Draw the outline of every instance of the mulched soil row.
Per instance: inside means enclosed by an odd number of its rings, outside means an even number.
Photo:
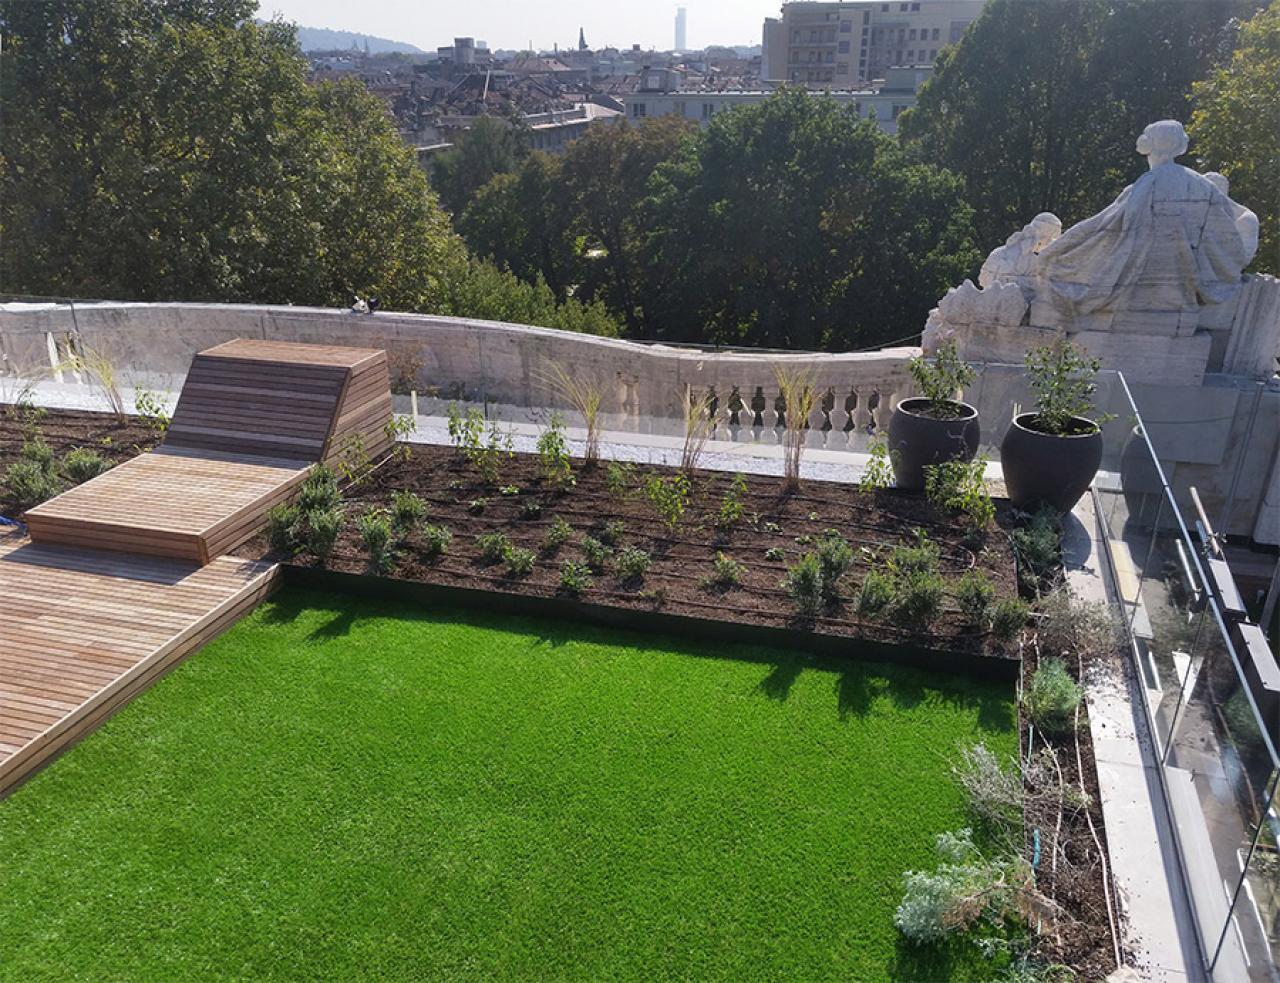
[[[346,492],[347,524],[326,567],[344,573],[366,573],[369,559],[356,527],[356,517],[371,507],[389,507],[395,491],[414,491],[430,504],[429,523],[447,526],[454,535],[446,556],[426,557],[418,531],[399,544],[390,578],[552,597],[560,592],[560,566],[567,559],[585,561],[580,543],[585,535],[599,536],[606,522],[622,521],[627,528],[614,550],[635,545],[649,552],[653,563],[641,582],[627,582],[610,569],[596,571],[583,599],[633,609],[648,609],[772,627],[806,627],[833,635],[951,651],[993,650],[994,643],[969,625],[949,596],[933,625],[897,625],[883,618],[860,618],[851,601],[868,571],[881,565],[890,547],[914,541],[914,530],[923,529],[940,548],[940,571],[949,582],[974,566],[988,574],[1001,598],[1017,595],[1013,556],[1006,533],[1012,522],[1011,511],[1002,503],[995,528],[980,545],[968,543],[954,519],[938,513],[920,496],[893,491],[861,492],[853,486],[808,481],[799,492],[783,495],[779,477],[747,476],[744,519],[726,532],[715,527],[715,516],[733,477],[725,473],[697,472],[688,507],[675,531],[664,526],[639,487],[648,473],[673,474],[675,469],[656,466],[637,468],[629,491],[622,496],[607,489],[604,467],[575,467],[576,486],[562,493],[542,487],[535,455],[517,454],[504,461],[497,484],[489,484],[450,447],[410,446],[407,454],[382,463],[368,479]],[[812,548],[827,529],[836,529],[858,554],[844,582],[843,598],[808,624],[798,619],[796,606],[780,585],[787,566]],[[510,578],[502,565],[485,563],[476,544],[478,535],[503,531],[514,545],[534,550],[539,559],[528,576]],[[740,584],[727,588],[710,585],[715,552],[722,551],[744,566]],[[543,548],[544,531],[559,516],[575,530],[571,540],[554,552]],[[543,507],[538,519],[523,518],[522,509],[531,499]],[[264,538],[248,544],[247,551],[261,556],[269,550]],[[482,497],[488,500],[481,514],[469,513],[467,504]],[[305,566],[316,564],[305,552],[290,561]],[[784,560],[765,559],[769,549],[782,550]],[[518,486],[517,495],[500,495],[501,486]]]

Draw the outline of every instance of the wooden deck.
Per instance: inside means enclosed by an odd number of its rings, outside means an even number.
[[[263,528],[269,508],[289,499],[314,462],[331,463],[356,446],[372,458],[389,448],[392,439],[385,425],[392,419],[386,355],[383,351],[237,339],[195,356],[163,445],[26,512],[31,539],[39,543],[139,553],[205,563],[239,545]]]
[[[172,666],[236,620],[270,592],[278,575],[275,565],[224,557],[202,566],[170,560],[34,544],[17,530],[0,531],[0,593],[6,602],[0,625],[0,797],[98,724]]]

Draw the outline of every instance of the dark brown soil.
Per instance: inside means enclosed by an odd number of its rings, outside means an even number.
[[[1112,928],[1107,909],[1107,889],[1115,903],[1114,886],[1103,860],[1107,847],[1095,760],[1089,729],[1087,703],[1081,701],[1076,733],[1057,735],[1034,734],[1031,754],[1040,752],[1047,745],[1053,749],[1065,786],[1084,791],[1088,808],[1063,808],[1058,830],[1058,809],[1029,804],[1026,814],[1027,836],[1039,829],[1042,857],[1036,878],[1038,889],[1062,907],[1062,914],[1045,926],[1037,941],[1038,950],[1046,962],[1067,964],[1084,980],[1102,980],[1116,969]],[[1022,683],[1025,688],[1039,663],[1039,653],[1033,639],[1023,650]],[[1026,754],[1029,729],[1025,711],[1020,711],[1021,743]],[[1057,842],[1061,851],[1055,871],[1051,856]],[[1079,666],[1069,666],[1075,676]]]
[[[114,463],[120,463],[153,446],[159,438],[139,417],[127,417],[122,421],[109,414],[82,411],[50,410],[32,413],[29,409],[20,410],[10,405],[0,406],[0,477],[19,457],[23,445],[34,436],[49,444],[57,460],[75,448],[88,448]],[[17,510],[0,481],[0,508],[6,516],[15,517]]]
[[[822,633],[954,651],[993,650],[995,644],[968,624],[949,597],[939,618],[929,626],[893,624],[885,618],[859,617],[852,602],[867,571],[880,566],[890,547],[914,541],[914,530],[922,529],[941,549],[940,571],[949,582],[975,566],[988,575],[1002,598],[1017,595],[1014,562],[1005,530],[1012,519],[1008,507],[1000,506],[997,528],[978,543],[969,542],[956,522],[933,509],[922,497],[893,491],[861,492],[849,485],[809,481],[795,494],[782,494],[780,478],[748,476],[744,518],[726,532],[714,520],[733,475],[701,472],[694,477],[688,509],[674,531],[665,528],[640,488],[647,474],[676,474],[673,468],[638,466],[626,495],[613,494],[606,485],[606,467],[575,468],[576,487],[559,494],[540,483],[536,456],[518,454],[504,462],[497,484],[489,484],[451,448],[412,446],[408,455],[383,463],[366,482],[347,492],[347,524],[327,567],[344,572],[366,572],[368,557],[354,519],[370,507],[390,507],[393,492],[410,489],[430,504],[429,523],[447,526],[454,535],[446,556],[430,558],[423,554],[420,533],[412,534],[398,547],[391,578],[547,596],[559,593],[562,562],[585,560],[581,544],[585,535],[600,537],[606,522],[622,521],[626,527],[614,549],[635,545],[649,552],[653,563],[641,582],[626,582],[608,567],[595,571],[585,601],[768,626],[805,626],[780,583],[788,565],[813,548],[827,529],[835,529],[858,554],[845,580],[842,601],[823,611],[811,626]],[[503,531],[515,545],[537,552],[535,568],[525,577],[510,577],[502,563],[485,563],[476,544],[478,535]],[[730,587],[710,585],[715,553],[722,552],[743,565],[740,583]],[[543,548],[544,534],[556,516],[573,526],[573,537],[556,551]],[[522,510],[530,501],[541,506],[540,516],[528,518]],[[262,538],[248,545],[259,556],[268,550]],[[316,561],[302,553],[292,562],[310,566]],[[486,500],[482,512],[469,511],[469,503]],[[766,558],[769,550],[781,550],[782,559]]]

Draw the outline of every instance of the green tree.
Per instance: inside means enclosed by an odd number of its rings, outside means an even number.
[[[936,63],[933,78],[922,88],[915,107],[900,118],[900,136],[919,157],[962,174],[983,245],[993,245],[1040,211],[1054,211],[1068,225],[1102,208],[1145,168],[1144,160],[1134,152],[1134,142],[1146,124],[1164,118],[1187,119],[1191,86],[1230,50],[1238,17],[1251,15],[1259,0],[1204,0],[1170,3],[1159,0],[1075,0],[1066,3],[991,0],[958,44],[945,48]]]
[[[979,259],[972,245],[971,215],[955,177],[936,168],[907,161],[891,137],[847,107],[796,88],[785,88],[761,104],[721,114],[654,177],[645,216],[651,234],[645,245],[646,322],[662,338],[791,348],[839,349],[874,345],[920,332],[930,306]]]
[[[637,287],[646,227],[641,211],[651,175],[659,164],[673,159],[696,126],[682,117],[664,116],[645,120],[638,125],[594,126],[567,147],[560,170],[567,185],[576,228],[584,237],[594,263],[585,266],[585,294],[602,297],[612,310],[620,314],[633,332],[640,331],[643,313]]]
[[[1280,2],[1275,2],[1243,25],[1237,49],[1226,66],[1216,69],[1193,87],[1194,112],[1189,129],[1195,152],[1206,169],[1216,169],[1229,178],[1231,197],[1254,210],[1260,221],[1259,249],[1252,268],[1280,275]]]
[[[431,168],[431,182],[438,192],[442,203],[452,216],[460,215],[474,194],[496,175],[510,173],[528,151],[525,131],[518,121],[497,116],[483,115],[476,119],[469,129],[457,135],[450,148],[434,158]]]
[[[563,178],[559,159],[541,152],[532,152],[520,162],[515,171],[497,175],[474,193],[457,222],[458,229],[473,252],[509,269],[522,279],[532,282],[541,276],[557,295],[563,297],[578,275],[577,238],[574,233],[569,189]]]
[[[0,82],[5,98],[5,120],[0,132],[0,275],[8,291],[108,297],[345,304],[353,291],[376,292],[391,305],[412,308],[441,303],[441,273],[466,268],[466,255],[381,104],[355,83],[310,86],[291,25],[255,23],[253,0],[163,2],[159,0],[6,0],[0,6]]]

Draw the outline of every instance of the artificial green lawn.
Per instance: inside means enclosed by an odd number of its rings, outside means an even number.
[[[981,977],[991,972],[972,953],[919,950],[901,943],[891,921],[905,868],[933,865],[933,835],[964,823],[962,800],[947,771],[957,745],[981,739],[1007,753],[1016,747],[1010,687],[866,664],[826,665],[771,649],[741,649],[512,617],[460,614],[291,589],[207,647],[0,805],[0,976],[10,979],[187,979],[212,976],[315,978],[642,979],[685,977],[858,980]]]

